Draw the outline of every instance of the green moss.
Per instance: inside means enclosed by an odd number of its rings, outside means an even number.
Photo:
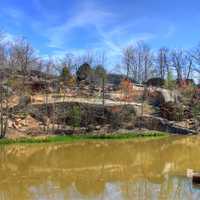
[[[22,144],[41,143],[60,143],[80,141],[85,140],[83,141],[90,140],[127,140],[139,138],[151,139],[155,139],[167,137],[168,135],[167,133],[161,132],[148,132],[136,133],[138,132],[130,133],[124,134],[102,135],[84,135],[68,136],[64,135],[62,136],[58,136],[38,137],[33,137],[29,138],[29,137],[14,139],[7,139],[5,138],[0,140],[0,145],[13,144]]]

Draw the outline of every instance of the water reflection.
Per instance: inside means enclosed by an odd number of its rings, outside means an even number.
[[[200,192],[199,188],[193,187],[190,179],[186,178],[186,173],[187,169],[193,169],[200,172],[200,141],[198,137],[173,137],[165,139],[152,141],[104,142],[89,142],[69,144],[65,144],[21,145],[0,147],[0,200],[33,200],[60,200],[73,199],[77,200],[92,199],[124,200],[134,199],[138,200],[155,199],[178,199],[182,200],[187,199],[200,199]]]

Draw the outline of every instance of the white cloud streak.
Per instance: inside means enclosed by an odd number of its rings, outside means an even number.
[[[33,19],[31,25],[35,33],[40,34],[48,40],[48,44],[43,44],[50,48],[49,52],[54,53],[58,56],[62,56],[66,52],[77,54],[82,54],[90,50],[97,51],[106,52],[108,58],[113,62],[119,58],[121,54],[123,48],[131,44],[134,45],[138,41],[148,41],[154,39],[159,36],[155,32],[151,32],[139,31],[137,28],[144,24],[148,22],[150,23],[150,20],[144,17],[132,20],[128,19],[127,21],[121,21],[119,13],[115,13],[112,11],[107,9],[101,5],[93,1],[88,0],[84,0],[80,3],[74,7],[70,11],[71,15],[61,23],[58,23],[61,20],[56,20],[60,17],[59,13],[49,13],[40,0],[33,0],[34,6],[43,19],[42,22],[37,21]],[[76,39],[76,37],[85,37],[73,34],[85,29],[91,29],[91,33],[96,35],[96,41],[92,40],[87,40],[87,45],[78,44],[75,40],[73,45],[70,44],[71,41]],[[13,20],[20,21],[21,18],[25,18],[23,12],[20,12],[20,10],[10,9],[9,15]],[[163,38],[169,38],[174,34],[175,30],[175,26],[169,26],[168,30],[164,35],[163,33]],[[8,34],[6,41],[11,41],[15,38],[13,36]],[[84,46],[89,46],[87,47],[91,49],[85,49]],[[52,23],[52,21],[57,22],[57,23]]]
[[[118,59],[121,54],[123,48],[128,45],[133,44],[140,40],[147,41],[157,36],[152,33],[139,33],[131,34],[128,28],[136,26],[140,23],[143,18],[139,20],[134,20],[132,23],[128,22],[124,25],[120,25],[117,22],[119,16],[114,13],[106,10],[106,9],[92,3],[87,2],[80,5],[78,9],[74,10],[73,15],[65,22],[55,27],[51,27],[46,31],[45,35],[49,41],[48,46],[52,48],[59,49],[53,52],[57,54],[59,53],[62,55],[66,51],[80,54],[89,49],[77,48],[65,48],[70,42],[72,35],[73,31],[79,28],[84,28],[91,27],[92,31],[96,33],[98,38],[96,42],[89,44],[93,51],[97,51],[106,52],[107,56],[112,62],[117,59]]]
[[[83,6],[83,8],[79,10],[74,11],[74,15],[69,18],[66,22],[60,25],[53,27],[52,27],[47,31],[47,35],[49,39],[49,46],[52,47],[61,47],[64,45],[64,41],[70,40],[70,35],[72,31],[78,28],[85,28],[89,26],[93,27],[94,28],[105,25],[114,17],[112,13],[104,11],[100,9],[94,7],[88,6]]]
[[[16,36],[13,35],[9,33],[5,32],[3,32],[2,36],[3,34],[3,37],[1,41],[2,44],[5,44],[12,43],[17,39]]]

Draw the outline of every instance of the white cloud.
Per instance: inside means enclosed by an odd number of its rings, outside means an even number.
[[[3,32],[3,40],[2,38],[1,43],[6,44],[14,42],[16,40],[16,36],[13,35],[7,32]]]
[[[121,58],[122,52],[124,48],[130,45],[134,45],[139,41],[145,41],[145,42],[152,39],[156,37],[156,35],[151,33],[138,33],[133,34],[133,33],[128,31],[128,34],[126,30],[127,27],[129,27],[125,25],[124,27],[122,26],[118,26],[111,30],[111,31],[100,29],[102,28],[98,28],[98,33],[101,39],[100,43],[98,45],[100,49],[104,50],[109,58],[110,62],[109,64],[113,66],[114,64],[119,63]]]
[[[105,52],[111,61],[111,65],[115,60],[120,58],[122,50],[124,47],[130,44],[134,44],[140,40],[147,41],[157,36],[152,33],[145,33],[147,32],[139,33],[133,33],[129,31],[134,29],[133,28],[137,26],[142,22],[146,21],[145,17],[131,21],[127,21],[122,25],[122,21],[119,21],[119,16],[114,13],[109,11],[102,7],[90,2],[86,2],[73,12],[74,14],[64,23],[58,26],[50,28],[47,32],[49,42],[48,46],[60,49],[64,49],[71,40],[71,33],[77,28],[85,28],[89,26],[93,27],[92,31],[96,34],[98,39],[95,43],[91,43],[87,46],[93,47],[93,51],[98,51]],[[77,54],[84,51],[84,49],[80,49],[74,48],[76,49],[69,49],[70,52]]]
[[[106,52],[107,56],[111,62],[111,64],[120,58],[122,49],[128,45],[132,44],[134,45],[138,40],[146,41],[150,40],[156,37],[156,35],[152,33],[135,31],[140,25],[150,21],[144,17],[132,20],[122,21],[120,19],[120,15],[109,10],[93,1],[83,1],[76,6],[70,9],[71,16],[62,23],[52,26],[51,19],[53,13],[49,14],[49,20],[48,18],[48,14],[44,8],[39,0],[34,0],[37,10],[45,15],[46,24],[44,25],[37,22],[31,23],[34,27],[35,31],[41,30],[42,34],[49,40],[47,46],[53,49],[52,53],[59,57],[63,55],[67,52],[77,54],[82,54],[90,50],[102,52]],[[83,45],[74,43],[73,48],[70,43],[74,38],[73,33],[78,33],[75,31],[80,31],[83,27],[83,29],[91,28],[91,33],[96,35],[96,41],[88,41],[87,45]],[[83,46],[88,46],[90,49],[83,48]]]
[[[84,28],[89,26],[96,27],[103,26],[109,23],[114,17],[112,13],[110,12],[105,11],[100,8],[95,7],[95,5],[89,5],[87,2],[87,5],[83,4],[78,10],[75,10],[73,16],[70,17],[66,22],[62,24],[48,29],[46,35],[48,37],[49,41],[49,47],[55,47],[60,48],[58,47],[63,47],[63,43],[70,39],[70,35],[73,30],[77,28]]]
[[[141,23],[145,23],[148,19],[144,17],[139,18],[133,20],[121,21],[119,13],[114,13],[113,11],[107,9],[95,1],[85,0],[75,6],[70,8],[71,15],[62,23],[56,25],[52,25],[51,20],[53,13],[49,14],[49,20],[45,9],[39,0],[34,0],[37,10],[45,15],[46,25],[41,24],[37,22],[31,23],[37,33],[40,29],[42,33],[47,39],[49,43],[45,44],[54,51],[50,54],[55,54],[59,56],[63,55],[66,52],[73,53],[78,55],[91,50],[100,52],[106,52],[107,56],[111,60],[111,64],[118,59],[119,59],[123,48],[131,43],[132,44],[136,43],[139,40],[147,41],[155,37],[155,35],[151,33],[141,32],[137,32],[133,33],[134,28],[139,26]],[[91,29],[91,34],[97,38],[95,42],[88,40],[86,44],[75,43],[76,41],[72,44],[71,44],[74,39],[75,41],[78,36],[77,32],[86,29]],[[85,38],[82,35],[83,38],[77,38],[79,40]],[[77,34],[76,37],[73,33]]]

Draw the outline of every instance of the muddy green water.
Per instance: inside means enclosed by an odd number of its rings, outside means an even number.
[[[50,144],[22,145],[0,146],[0,200],[73,200],[83,200],[87,199],[102,200],[130,200],[173,199],[188,200],[192,199],[196,200],[200,199],[200,190],[192,185],[191,180],[185,176],[187,169],[193,169],[200,172],[200,138],[196,137],[171,137],[166,139],[150,140],[149,141],[143,140],[121,141],[78,142],[70,144]]]

